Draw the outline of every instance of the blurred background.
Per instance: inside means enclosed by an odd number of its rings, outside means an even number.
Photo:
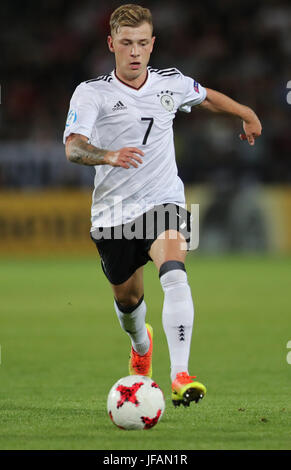
[[[253,148],[238,139],[241,128],[240,120],[195,109],[190,114],[178,113],[174,124],[178,171],[186,186],[187,202],[200,204],[200,252],[263,252],[286,253],[291,252],[291,106],[287,101],[287,84],[291,77],[291,5],[289,0],[205,0],[201,2],[170,1],[153,1],[136,2],[152,10],[157,39],[150,65],[159,68],[176,67],[205,86],[217,90],[254,109],[262,121],[263,133]],[[122,2],[90,0],[1,1],[1,43],[0,170],[0,250],[2,254],[54,252],[96,253],[88,234],[90,223],[90,208],[94,169],[66,162],[62,137],[71,95],[80,82],[111,71],[114,67],[114,56],[107,50],[106,40],[110,14]]]

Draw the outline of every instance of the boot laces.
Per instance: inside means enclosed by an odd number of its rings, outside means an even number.
[[[177,376],[176,376],[179,381],[180,382],[184,383],[188,383],[192,381],[190,380],[197,378],[196,376],[191,376],[186,372],[180,372],[182,373],[178,373]]]

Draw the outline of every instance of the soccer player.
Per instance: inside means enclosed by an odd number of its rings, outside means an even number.
[[[215,112],[223,112],[241,118],[244,132],[239,136],[253,146],[261,131],[261,124],[253,110],[220,93],[202,86],[173,67],[161,70],[148,66],[155,40],[151,12],[135,3],[119,6],[111,15],[110,22],[111,33],[107,40],[109,49],[115,56],[116,69],[112,72],[81,83],[76,89],[71,100],[64,136],[67,160],[74,163],[95,166],[96,172],[91,213],[91,236],[100,254],[102,268],[112,287],[114,298],[114,307],[121,326],[131,339],[130,374],[152,375],[152,364],[153,330],[145,321],[146,305],[144,298],[143,267],[150,259],[156,265],[164,295],[162,321],[168,344],[171,368],[172,400],[175,406],[182,404],[186,406],[203,398],[206,392],[205,386],[189,375],[188,364],[194,316],[194,308],[184,263],[189,245],[190,214],[185,208],[184,186],[177,173],[172,126],[175,115],[178,110],[190,112],[193,105]],[[170,215],[164,218],[160,215],[165,207]],[[138,237],[136,233],[137,227],[142,227]]]

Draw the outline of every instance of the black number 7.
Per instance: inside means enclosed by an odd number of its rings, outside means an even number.
[[[152,118],[142,117],[141,120],[144,121],[150,121],[142,143],[142,145],[145,145],[146,143],[150,132],[154,121],[154,118]]]

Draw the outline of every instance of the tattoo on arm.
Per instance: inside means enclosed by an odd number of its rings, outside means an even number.
[[[106,164],[104,157],[108,150],[98,148],[90,144],[79,138],[74,138],[68,145],[69,149],[68,150],[68,160],[74,163],[92,166]]]

